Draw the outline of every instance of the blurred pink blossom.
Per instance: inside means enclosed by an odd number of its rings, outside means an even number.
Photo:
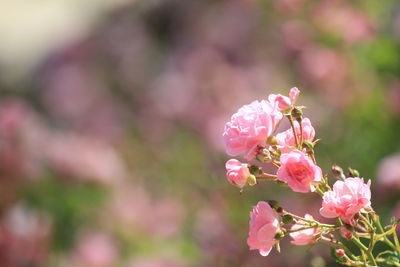
[[[95,233],[91,233],[83,236],[78,242],[74,257],[79,266],[80,265],[90,267],[111,267],[117,264],[118,257],[118,253],[117,248],[113,240],[108,234],[100,232]]]
[[[385,188],[390,189],[400,190],[400,153],[395,153],[384,158],[379,164],[377,174],[377,183]]]
[[[31,177],[39,176],[42,166],[42,151],[48,137],[47,128],[36,112],[26,103],[19,99],[5,99],[0,104],[0,153],[1,171],[3,171],[8,175],[13,175]]]
[[[328,32],[334,33],[338,35],[346,41],[350,43],[362,42],[370,39],[375,33],[375,26],[370,18],[365,14],[357,10],[345,5],[339,5],[331,1],[325,1],[316,8],[314,13],[316,24]]]
[[[45,152],[50,165],[56,170],[64,175],[79,179],[85,180],[107,185],[111,185],[126,177],[126,169],[118,153],[108,144],[94,137],[66,133],[62,134],[53,134],[49,140],[45,148]]]

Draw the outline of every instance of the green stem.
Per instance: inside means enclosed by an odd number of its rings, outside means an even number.
[[[294,124],[293,119],[291,115],[288,115],[287,118],[289,119],[291,127],[292,127],[293,133],[295,138],[296,146],[298,149],[299,147],[299,142],[298,138]]]
[[[377,264],[373,255],[371,251],[369,251],[367,247],[357,238],[353,236],[351,239],[351,241],[357,245],[367,256],[371,264],[373,264],[375,267]]]
[[[383,237],[386,244],[390,246],[393,249],[399,252],[400,252],[400,249],[396,248],[396,246],[390,241],[386,235],[383,236]],[[380,219],[378,216],[378,215],[375,216],[377,217],[375,221],[375,222],[378,228],[378,229],[382,235],[385,232],[381,224]]]

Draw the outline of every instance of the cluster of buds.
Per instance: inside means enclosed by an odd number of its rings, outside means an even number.
[[[365,183],[357,170],[349,168],[349,175],[345,175],[342,168],[337,165],[332,165],[332,176],[337,179],[331,188],[328,179],[328,174],[324,174],[317,164],[314,148],[318,141],[315,137],[315,131],[309,118],[303,117],[304,106],[295,106],[300,91],[296,88],[292,88],[288,96],[270,94],[267,100],[256,101],[242,107],[232,116],[230,121],[226,123],[223,135],[226,147],[227,154],[231,156],[241,156],[248,161],[268,163],[277,171],[273,173],[266,173],[260,165],[243,163],[236,159],[231,159],[226,163],[227,179],[242,190],[246,186],[254,186],[261,180],[270,180],[287,186],[295,192],[304,193],[317,193],[323,198],[319,212],[324,218],[336,218],[336,224],[321,223],[308,214],[303,217],[296,215],[285,210],[275,201],[261,201],[255,206],[250,214],[250,227],[247,242],[250,249],[259,250],[260,254],[264,256],[268,255],[273,247],[279,248],[279,241],[286,236],[291,236],[293,245],[309,245],[319,242],[329,243],[335,251],[331,255],[342,264],[350,266],[377,266],[377,262],[384,262],[389,263],[399,259],[400,247],[395,229],[397,221],[395,219],[388,227],[388,232],[381,225],[378,216],[371,207],[371,193],[370,189],[371,181]],[[384,242],[389,248],[388,252],[374,256],[373,249],[377,242]],[[354,243],[359,249],[360,253],[354,253],[342,242],[336,236],[341,236],[335,233],[340,233],[342,237]],[[290,128],[282,132],[276,133],[280,124],[286,118],[290,124]],[[362,243],[361,238],[370,240],[368,244]],[[393,234],[393,241],[388,237]]]

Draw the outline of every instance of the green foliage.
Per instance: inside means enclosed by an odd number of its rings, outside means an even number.
[[[49,213],[53,219],[53,223],[54,233],[52,242],[55,250],[62,250],[69,249],[73,244],[75,235],[79,227],[88,223],[93,222],[94,214],[101,209],[101,205],[105,198],[105,189],[89,184],[81,183],[74,181],[61,181],[56,179],[56,177],[48,176],[25,187],[22,199],[34,208],[42,210]]]

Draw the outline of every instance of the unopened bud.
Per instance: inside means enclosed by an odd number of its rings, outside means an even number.
[[[282,211],[282,209],[280,205],[277,201],[273,200],[269,200],[268,203],[270,206],[272,208],[278,212],[279,213],[283,212]]]
[[[348,225],[344,225],[340,227],[340,233],[342,237],[347,239],[351,239],[351,238],[353,235],[353,230],[354,230],[352,226]]]
[[[311,142],[307,140],[303,140],[302,148],[305,149],[306,149],[307,152],[312,152],[314,148],[314,144]]]
[[[336,249],[336,251],[335,252],[338,257],[343,257],[345,255],[345,251],[342,249]]]
[[[274,238],[276,238],[274,239],[278,241],[282,239],[284,239],[282,238],[286,235],[285,234],[281,229],[279,229],[276,234]]]
[[[255,176],[253,175],[251,175],[249,176],[247,181],[250,186],[255,186],[253,185],[257,184],[257,181]]]
[[[287,225],[292,224],[293,224],[294,220],[292,216],[290,214],[286,214],[282,216],[282,220],[283,224]]]
[[[248,167],[251,174],[256,175],[262,174],[261,173],[261,169],[260,167],[255,165],[252,165]]]
[[[291,116],[300,123],[302,119],[302,114],[303,114],[302,110],[298,107],[294,107],[291,112]]]
[[[339,180],[344,180],[345,178],[345,176],[343,172],[343,169],[339,166],[335,164],[333,164],[331,168],[332,173],[335,178]]]
[[[352,177],[360,177],[360,176],[359,172],[355,169],[353,169],[349,167],[348,169],[349,171],[349,176]]]

